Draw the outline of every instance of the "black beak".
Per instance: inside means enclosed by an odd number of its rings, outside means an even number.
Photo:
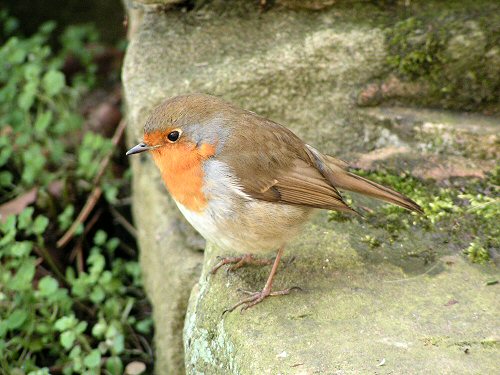
[[[144,143],[140,143],[138,144],[127,151],[126,154],[127,156],[130,155],[139,153],[147,151],[149,151],[152,147],[149,146]]]

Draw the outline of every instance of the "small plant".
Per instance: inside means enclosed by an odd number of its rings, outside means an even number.
[[[467,255],[468,258],[471,262],[476,263],[485,263],[489,261],[490,260],[490,256],[488,250],[485,249],[482,245],[480,240],[476,240],[471,243],[470,243],[469,247],[464,250],[464,254]]]
[[[96,133],[82,131],[83,118],[78,108],[82,96],[96,84],[96,70],[86,44],[97,40],[97,33],[89,26],[70,27],[62,34],[60,46],[55,49],[48,42],[56,25],[51,22],[42,25],[37,33],[29,37],[15,35],[17,21],[4,12],[0,12],[2,22],[0,56],[0,211],[7,203],[15,207],[15,214],[0,217],[0,373],[33,375],[54,373],[73,374],[123,374],[125,365],[132,360],[151,363],[150,349],[141,335],[150,337],[153,323],[147,315],[149,308],[142,289],[139,265],[134,256],[122,252],[123,240],[114,236],[109,225],[97,230],[81,223],[73,234],[75,238],[58,247],[57,241],[72,225],[91,191],[97,188],[104,192],[103,208],[116,202],[127,183],[126,174],[114,174],[109,169],[98,179],[103,160],[112,153],[114,146],[110,140]],[[83,71],[69,78],[63,72],[63,62],[70,55],[79,61]]]

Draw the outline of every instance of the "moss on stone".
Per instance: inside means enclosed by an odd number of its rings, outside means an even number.
[[[472,263],[485,263],[491,260],[489,251],[483,246],[481,240],[476,240],[471,242],[469,246],[464,251],[464,253]]]
[[[189,305],[188,320],[184,333],[188,373],[232,373],[236,374],[259,373],[334,373],[338,371],[347,374],[380,372],[379,363],[386,358],[382,373],[427,373],[433,368],[444,368],[443,373],[490,373],[495,366],[499,348],[494,344],[498,339],[495,335],[496,287],[485,286],[484,281],[498,274],[495,267],[470,265],[462,256],[448,254],[438,249],[439,255],[429,264],[419,257],[406,256],[411,252],[422,253],[432,247],[441,247],[434,238],[409,231],[407,239],[373,249],[359,240],[361,233],[380,236],[385,230],[358,223],[328,223],[324,214],[320,214],[287,249],[275,281],[276,288],[298,285],[304,290],[284,297],[271,298],[242,314],[235,312],[221,316],[222,311],[244,296],[237,289],[258,290],[265,282],[269,267],[246,267],[228,275],[222,273],[208,276],[208,271],[222,253],[212,246],[207,249],[204,270],[198,286],[193,291]],[[468,350],[475,355],[469,358],[463,353]]]
[[[482,180],[473,180],[457,179],[449,183],[449,186],[439,186],[430,181],[422,181],[406,173],[389,172],[385,171],[358,173],[375,181],[394,188],[410,197],[420,204],[424,210],[424,215],[403,212],[397,207],[389,205],[378,205],[370,201],[361,201],[371,207],[362,218],[331,212],[328,219],[336,222],[357,221],[370,227],[384,229],[379,238],[373,234],[359,236],[361,241],[373,249],[390,244],[394,246],[408,242],[409,234],[416,232],[427,238],[443,244],[448,252],[463,252],[472,263],[490,262],[494,252],[500,248],[500,229],[495,219],[500,217],[500,201],[497,197],[498,191],[499,167]],[[426,263],[432,263],[436,255],[433,251],[409,252],[406,256],[423,258]],[[358,208],[363,213],[363,206]]]
[[[496,1],[452,1],[441,5],[437,2],[429,2],[425,5],[419,2],[408,12],[411,16],[400,20],[386,29],[388,54],[387,59],[388,66],[403,79],[419,82],[426,88],[426,95],[411,98],[412,104],[422,104],[454,109],[477,110],[487,109],[498,113],[500,98],[500,7]]]
[[[265,283],[269,268],[243,268],[228,276],[223,273],[208,277],[207,272],[222,252],[211,247],[206,250],[202,277],[192,291],[183,336],[186,357],[180,345],[184,311],[192,285],[198,278],[201,254],[193,250],[201,248],[171,201],[165,198],[164,188],[150,159],[145,156],[134,160],[134,209],[136,214],[145,282],[154,307],[158,373],[173,374],[185,372],[181,363],[184,357],[188,373],[385,373],[425,373],[445,365],[449,373],[490,373],[497,368],[497,353],[488,347],[468,358],[455,346],[428,347],[419,339],[427,337],[447,338],[448,342],[479,342],[490,337],[498,313],[496,286],[485,286],[486,280],[498,280],[498,271],[490,264],[474,265],[458,253],[471,241],[463,241],[469,230],[449,232],[458,239],[450,244],[446,234],[435,229],[453,220],[440,217],[439,211],[456,218],[443,191],[434,213],[438,224],[431,230],[400,209],[370,207],[377,213],[358,223],[349,218],[342,221],[328,221],[326,212],[321,213],[288,248],[277,275],[276,288],[300,285],[305,291],[282,298],[271,298],[243,315],[235,313],[221,317],[222,311],[241,299],[237,288],[257,290]],[[166,12],[149,10],[145,12],[128,48],[123,75],[128,112],[130,145],[138,142],[146,116],[153,106],[166,97],[197,91],[216,94],[236,104],[287,125],[306,141],[323,151],[353,161],[356,153],[366,153],[377,147],[412,143],[394,130],[381,126],[373,117],[356,108],[353,98],[360,87],[386,72],[386,47],[383,29],[391,25],[395,10],[363,3],[334,6],[320,12],[307,10],[293,11],[277,6],[261,13],[257,3],[240,0],[234,2],[220,1],[185,11],[178,7]],[[389,173],[378,177],[411,194],[428,185]],[[472,202],[472,198],[462,199],[452,194],[451,203]],[[453,297],[459,304],[444,306]],[[384,357],[385,366],[377,366]]]

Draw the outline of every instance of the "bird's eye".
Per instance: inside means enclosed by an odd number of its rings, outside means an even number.
[[[171,142],[175,142],[179,139],[180,133],[179,131],[175,130],[171,132],[167,135],[168,140]]]

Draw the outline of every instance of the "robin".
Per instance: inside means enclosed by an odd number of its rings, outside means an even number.
[[[305,143],[290,130],[275,122],[233,105],[219,98],[203,94],[189,94],[168,99],[153,110],[145,125],[143,141],[129,150],[127,155],[149,151],[169,192],[183,215],[206,240],[229,252],[236,252],[242,255],[222,259],[212,270],[213,274],[224,264],[233,264],[233,270],[245,264],[268,264],[253,255],[278,250],[270,274],[263,289],[257,292],[246,292],[250,295],[226,311],[232,311],[239,306],[246,310],[270,296],[287,295],[293,288],[272,292],[273,280],[286,244],[296,235],[315,209],[324,209],[356,213],[343,199],[338,189],[347,190],[392,203],[408,210],[422,213],[422,209],[409,198],[391,189],[351,173],[345,162],[322,153]]]

